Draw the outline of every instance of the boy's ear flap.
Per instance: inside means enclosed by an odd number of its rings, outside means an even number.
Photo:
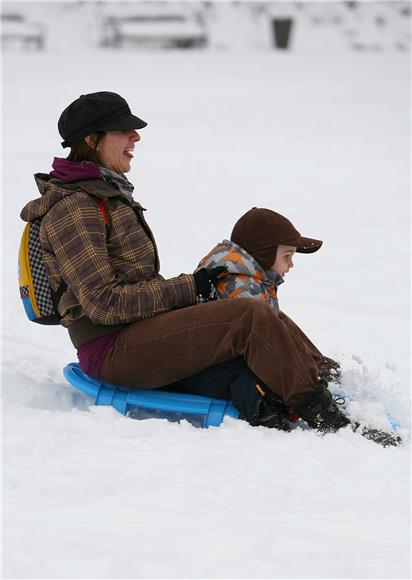
[[[270,269],[274,263],[276,259],[277,250],[277,246],[272,246],[261,250],[253,251],[248,252],[257,260],[264,270]]]

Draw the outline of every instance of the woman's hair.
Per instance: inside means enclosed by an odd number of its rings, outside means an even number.
[[[93,135],[94,139],[94,143],[93,148],[89,146],[84,139],[79,143],[71,147],[67,160],[74,162],[78,162],[87,161],[99,164],[101,163],[98,152],[98,146],[100,141],[105,134],[105,131],[96,131]]]

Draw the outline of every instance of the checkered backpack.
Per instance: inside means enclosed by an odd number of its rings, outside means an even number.
[[[27,316],[30,321],[48,325],[59,325],[61,318],[57,308],[61,297],[67,288],[66,282],[62,281],[56,292],[51,288],[46,270],[44,266],[40,241],[40,228],[43,216],[26,224],[22,235],[18,259],[20,296]],[[96,200],[106,225],[108,221],[103,201],[96,196]]]

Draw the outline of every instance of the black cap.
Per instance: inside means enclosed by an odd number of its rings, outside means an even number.
[[[61,136],[64,140],[62,143],[63,148],[70,147],[79,143],[87,136],[97,131],[125,131],[133,129],[140,129],[148,125],[145,121],[133,115],[125,99],[113,92],[104,91],[82,95],[68,106],[61,115],[58,122],[58,129]]]

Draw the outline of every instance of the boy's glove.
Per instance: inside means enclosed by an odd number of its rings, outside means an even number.
[[[221,266],[222,267],[218,267],[210,269],[203,268],[197,271],[193,274],[196,290],[197,303],[202,303],[207,302],[212,300],[216,300],[216,293],[214,285],[216,283],[217,279],[221,273],[225,271],[225,268]]]

